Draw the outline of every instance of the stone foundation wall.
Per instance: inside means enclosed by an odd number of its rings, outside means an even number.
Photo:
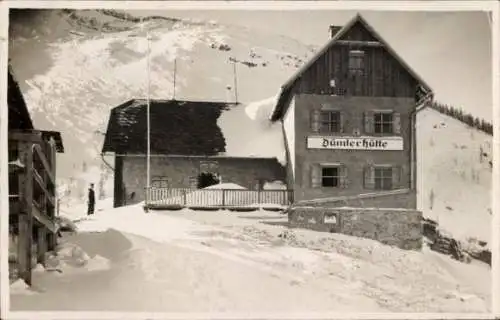
[[[340,208],[304,206],[302,207],[293,207],[289,209],[288,216],[290,227],[303,228],[319,231],[340,233],[352,236],[376,240],[384,244],[410,250],[420,250],[422,246],[423,235],[421,222],[422,218],[422,212],[415,210],[399,209]]]

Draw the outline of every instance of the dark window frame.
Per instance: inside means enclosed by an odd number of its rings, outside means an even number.
[[[394,116],[392,111],[375,111],[373,115],[373,132],[376,134],[393,134],[394,132]]]
[[[218,174],[219,172],[219,165],[217,161],[200,161],[200,173],[204,173],[203,172]]]
[[[365,71],[365,51],[361,50],[351,50],[349,51],[348,60],[348,65],[349,73],[352,75],[364,75]]]
[[[340,165],[321,165],[321,187],[324,188],[336,188],[340,187],[341,174]],[[325,170],[333,170],[333,172],[325,174]],[[329,184],[325,184],[325,181],[331,181],[331,183]]]
[[[170,182],[171,182],[169,178],[165,176],[156,176],[151,179],[151,186],[155,188],[169,188],[170,186]]]
[[[377,190],[392,190],[393,188],[393,172],[394,168],[391,166],[375,166],[374,169],[374,189]]]
[[[320,132],[329,133],[339,133],[341,132],[342,122],[341,115],[340,111],[336,110],[321,110],[320,113]]]

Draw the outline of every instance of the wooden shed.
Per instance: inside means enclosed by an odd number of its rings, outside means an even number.
[[[57,241],[56,232],[56,205],[57,201],[56,184],[56,154],[64,151],[60,132],[54,131],[44,131],[35,129],[22,94],[10,67],[8,73],[8,150],[9,172],[9,274],[11,279],[21,278],[25,280],[27,284],[31,284],[31,270],[38,263],[44,263],[45,253],[54,249]]]

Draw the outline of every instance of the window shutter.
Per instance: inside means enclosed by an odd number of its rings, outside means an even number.
[[[365,133],[370,134],[372,134],[374,131],[374,114],[372,111],[368,111],[364,113],[364,125]]]
[[[313,188],[317,188],[321,187],[321,168],[319,164],[315,164],[311,166],[311,187]]]
[[[396,112],[394,112],[393,115],[393,132],[396,134],[400,134],[401,132],[401,118],[400,113]]]
[[[312,131],[317,133],[320,129],[320,111],[318,110],[313,110],[311,113],[311,127]]]
[[[340,133],[344,133],[345,132],[344,130],[345,126],[345,122],[344,122],[346,118],[345,116],[345,112],[344,111],[340,111],[339,113],[340,123],[339,125]]]
[[[374,189],[375,187],[375,169],[373,166],[369,166],[365,168],[364,177],[364,183],[365,189]]]
[[[393,167],[392,168],[392,185],[393,189],[398,189],[400,186],[401,177],[402,169],[400,166],[395,166]]]
[[[347,166],[343,165],[341,165],[339,169],[339,184],[340,188],[348,188],[348,171]]]

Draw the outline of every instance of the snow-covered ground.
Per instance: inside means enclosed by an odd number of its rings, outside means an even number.
[[[374,241],[334,234],[319,233],[308,230],[288,230],[284,225],[287,218],[278,213],[259,211],[250,213],[189,211],[156,211],[145,214],[140,204],[97,212],[95,216],[76,222],[79,233],[64,236],[59,257],[50,266],[63,272],[38,270],[34,274],[34,288],[23,288],[22,284],[16,282],[11,293],[11,310],[145,311],[150,312],[269,312],[282,313],[305,312],[483,312],[490,310],[490,268],[480,263],[465,264],[426,250],[422,252],[406,251],[383,245]]]

